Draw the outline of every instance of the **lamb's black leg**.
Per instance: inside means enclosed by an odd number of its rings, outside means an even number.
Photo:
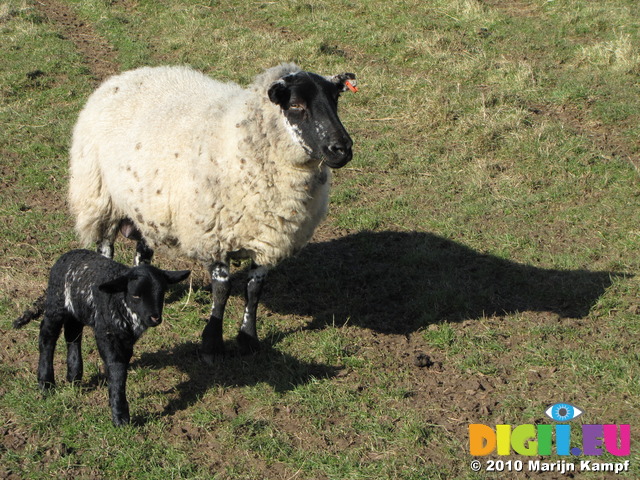
[[[145,240],[142,238],[136,243],[136,254],[134,263],[136,266],[142,264],[150,264],[155,251],[149,247]]]
[[[126,384],[128,371],[128,367],[133,351],[133,342],[129,343],[124,343],[114,338],[111,333],[96,330],[96,341],[101,357],[105,363],[108,380],[109,401],[112,412],[112,420],[115,426],[120,426],[130,423],[129,405],[126,396]]]
[[[63,316],[58,314],[52,314],[46,313],[40,325],[39,344],[39,353],[38,378],[39,385],[42,390],[47,390],[55,386],[53,360],[56,343],[61,332],[64,321]]]
[[[126,396],[126,385],[129,361],[126,362],[112,362],[107,368],[109,385],[108,387],[110,404],[112,411],[112,420],[115,426],[121,426],[130,423],[130,418],[129,405]]]
[[[251,353],[259,350],[260,348],[256,327],[256,320],[258,303],[267,273],[267,268],[259,266],[254,264],[249,271],[247,283],[245,291],[245,299],[246,301],[242,324],[237,337],[242,353]]]
[[[78,382],[82,379],[83,371],[83,362],[81,349],[81,345],[83,329],[83,325],[73,318],[66,318],[64,325],[64,334],[67,345],[67,381],[74,383]]]
[[[211,268],[212,288],[212,309],[210,319],[203,331],[202,336],[202,352],[203,360],[209,364],[213,364],[215,354],[216,355],[224,354],[223,329],[223,316],[230,290],[230,281],[229,268],[227,264],[222,262],[214,264]]]

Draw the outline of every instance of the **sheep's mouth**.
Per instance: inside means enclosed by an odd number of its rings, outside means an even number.
[[[346,149],[338,153],[331,152],[329,149],[323,149],[323,163],[332,168],[337,169],[341,168],[351,161],[353,154],[351,149]]]
[[[147,322],[146,322],[149,327],[155,327],[161,324],[162,322],[162,317],[158,316],[159,317],[151,316],[147,318]]]

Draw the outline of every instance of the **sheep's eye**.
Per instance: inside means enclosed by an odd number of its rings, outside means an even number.
[[[301,111],[304,110],[304,106],[301,104],[294,103],[289,105],[289,109]]]
[[[132,295],[132,298],[136,300],[138,300],[142,297],[136,295]]]

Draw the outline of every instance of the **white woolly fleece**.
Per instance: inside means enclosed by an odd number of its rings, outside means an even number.
[[[228,261],[230,256],[251,257],[258,265],[273,266],[305,245],[326,213],[330,178],[329,168],[312,160],[291,134],[281,110],[268,99],[268,87],[280,78],[300,69],[292,64],[284,64],[264,71],[247,90],[233,83],[221,83],[187,67],[140,68],[108,79],[90,97],[75,126],[70,154],[69,202],[80,238],[85,244],[115,239],[120,221],[127,217],[133,220],[151,247],[162,244],[179,249],[185,255],[206,263]]]

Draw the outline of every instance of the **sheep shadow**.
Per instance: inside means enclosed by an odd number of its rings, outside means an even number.
[[[270,276],[262,303],[278,314],[308,315],[314,318],[308,328],[322,328],[327,325],[349,323],[381,332],[406,334],[440,321],[458,321],[525,311],[549,311],[564,317],[580,318],[586,316],[615,278],[629,276],[603,271],[545,269],[518,263],[475,251],[458,243],[429,233],[411,232],[361,232],[334,240],[310,244],[297,256],[284,261]]]
[[[133,362],[134,367],[145,366],[155,369],[163,369],[172,365],[186,374],[186,379],[170,389],[166,394],[173,394],[160,416],[172,415],[176,412],[186,409],[195,403],[212,387],[240,387],[265,383],[271,385],[276,392],[285,392],[316,379],[335,377],[341,368],[319,363],[307,363],[277,350],[273,347],[279,340],[267,336],[261,343],[261,350],[252,355],[240,355],[232,340],[225,342],[226,354],[218,357],[213,365],[207,365],[202,361],[199,343],[189,342],[154,352],[146,352]],[[145,424],[147,419],[138,416],[133,421],[138,424]]]
[[[579,318],[586,316],[615,278],[630,275],[601,271],[542,269],[477,252],[456,242],[429,233],[377,232],[362,232],[333,240],[310,244],[296,256],[285,261],[270,273],[261,303],[273,312],[283,315],[299,315],[312,317],[306,329],[319,329],[347,323],[383,333],[407,334],[441,321],[459,321],[525,311],[549,311],[565,317]],[[143,354],[133,363],[160,369],[172,365],[187,374],[187,378],[169,391],[177,394],[167,404],[162,415],[169,415],[189,407],[213,386],[234,387],[267,383],[280,393],[318,378],[332,378],[338,374],[339,367],[303,362],[274,348],[290,331],[262,339],[262,351],[250,356],[240,356],[233,348],[233,341],[227,341],[228,354],[209,367],[200,360],[199,343],[188,342],[169,349]],[[233,280],[237,287],[244,279]],[[137,418],[136,423],[145,423],[144,419]],[[183,294],[179,286],[176,295]]]

